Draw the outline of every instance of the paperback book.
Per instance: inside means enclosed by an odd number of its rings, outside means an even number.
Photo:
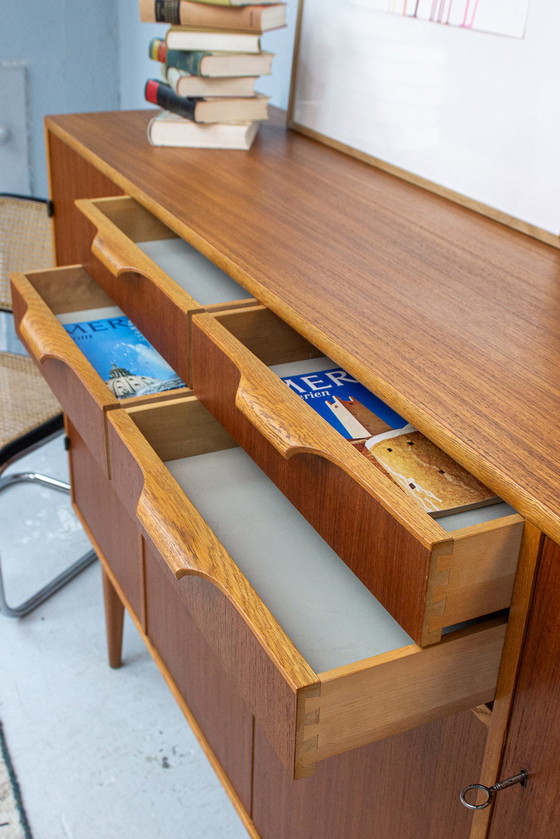
[[[235,52],[260,54],[260,38],[259,34],[230,31],[204,30],[192,30],[185,27],[171,26],[168,30],[165,38],[168,49]]]
[[[385,403],[341,368],[333,368],[301,375],[281,376],[287,385],[405,492],[416,499],[427,512],[434,517],[476,508],[500,501],[495,494],[401,417]]]
[[[162,65],[164,74],[164,79],[176,94],[181,97],[255,97],[255,84],[257,77],[203,77],[187,73],[170,66],[166,69],[166,65]]]
[[[149,45],[149,57],[154,60],[196,76],[207,77],[257,77],[271,74],[274,54],[262,51],[256,54],[246,53],[233,53],[168,49],[167,44],[160,38],[153,38]]]
[[[247,0],[197,0],[197,2],[205,3],[210,5],[225,6],[247,6],[253,4]],[[260,5],[277,3],[277,0],[259,0]]]
[[[215,4],[205,4],[188,0],[139,0],[140,19],[144,22],[161,22],[193,29],[218,30],[231,30],[239,32],[260,33],[281,27],[286,24],[286,5],[281,3],[272,5],[250,5],[235,7],[219,6]]]
[[[177,148],[221,149],[226,150],[246,150],[250,149],[258,133],[261,122],[256,121],[244,123],[213,123],[205,124],[197,123],[173,113],[163,110],[150,120],[147,129],[147,135],[149,143],[154,146]]]
[[[186,97],[178,96],[170,85],[155,79],[148,79],[145,85],[145,97],[147,101],[175,114],[198,123],[215,123],[248,122],[267,119],[269,97],[260,94],[250,97]]]
[[[78,320],[72,319],[74,313],[58,316],[64,328],[116,397],[122,399],[186,387],[182,380],[128,318],[118,310],[107,317],[96,317],[93,311],[90,317]]]

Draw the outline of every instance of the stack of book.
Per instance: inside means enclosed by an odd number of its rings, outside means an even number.
[[[162,66],[160,78],[148,79],[145,86],[145,99],[163,109],[148,124],[148,138],[151,145],[170,146],[249,149],[256,135],[260,122],[268,117],[268,97],[257,92],[255,86],[260,76],[271,74],[273,54],[261,49],[261,37],[265,32],[286,26],[286,4],[275,0],[260,0],[259,4],[247,3],[243,0],[139,0],[140,18],[143,22],[160,22],[170,24],[165,37],[152,39],[148,55]]]

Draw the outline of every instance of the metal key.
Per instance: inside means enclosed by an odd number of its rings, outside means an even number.
[[[496,783],[490,787],[478,783],[469,785],[463,789],[460,795],[460,799],[462,804],[469,809],[474,810],[479,810],[484,809],[492,803],[494,794],[513,785],[520,784],[525,787],[529,776],[527,770],[521,770],[520,773],[505,780]],[[479,804],[475,804],[469,803],[466,799],[466,794],[471,790],[479,790],[484,791],[487,795],[486,800]]]

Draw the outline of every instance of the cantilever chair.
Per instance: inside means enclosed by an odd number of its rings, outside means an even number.
[[[15,352],[0,351],[0,492],[19,483],[44,486],[59,492],[70,493],[68,483],[34,472],[25,472],[2,475],[7,466],[63,432],[63,420],[60,406],[29,357]],[[53,262],[49,223],[46,201],[22,196],[0,194],[0,312],[11,313],[11,299],[9,276],[10,271],[39,269],[52,266]],[[18,606],[8,606],[0,563],[0,613],[9,617],[21,617],[28,614],[94,561],[97,555],[90,550],[71,564],[48,583]]]

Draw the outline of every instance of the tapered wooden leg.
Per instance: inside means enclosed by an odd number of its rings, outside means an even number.
[[[124,607],[108,575],[104,570],[102,574],[103,584],[108,658],[109,664],[112,668],[119,668],[122,663],[122,645],[124,621]]]

